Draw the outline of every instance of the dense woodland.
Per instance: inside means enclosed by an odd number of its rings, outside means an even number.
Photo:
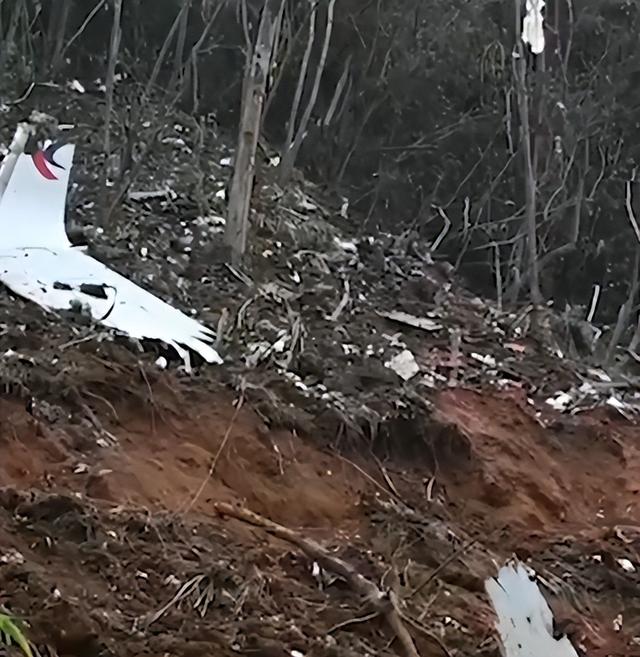
[[[118,153],[123,176],[145,152],[136,142],[152,143],[163,125],[148,126],[146,109],[152,102],[163,109],[162,120],[171,121],[172,112],[189,112],[205,128],[213,124],[236,140],[251,61],[260,47],[263,12],[272,12],[258,153],[281,153],[280,184],[287,186],[299,170],[339,199],[347,197],[358,234],[393,233],[432,247],[434,258],[447,258],[480,292],[496,297],[503,305],[553,301],[560,311],[569,305],[585,316],[596,291],[599,296],[594,322],[614,324],[620,315],[629,327],[636,324],[640,258],[638,165],[640,161],[640,6],[633,0],[549,0],[545,9],[545,53],[533,56],[518,38],[524,6],[509,0],[47,0],[0,0],[0,99],[13,104],[33,85],[75,79],[102,99],[103,115],[90,118],[107,154]],[[539,272],[539,295],[531,281],[536,268]],[[528,217],[534,217],[534,242]]]

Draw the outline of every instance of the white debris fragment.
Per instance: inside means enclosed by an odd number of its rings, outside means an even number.
[[[562,412],[566,410],[573,401],[572,396],[566,392],[561,391],[550,397],[545,400],[545,403],[553,408],[557,411]]]
[[[49,310],[89,312],[92,319],[132,338],[157,340],[171,346],[184,360],[190,348],[210,363],[221,363],[222,359],[211,345],[216,337],[212,331],[72,245],[66,235],[64,219],[67,190],[74,149],[72,145],[49,144],[32,155],[20,153],[0,203],[0,224],[4,229],[0,235],[0,281],[15,293]]]
[[[496,361],[494,357],[490,355],[485,355],[473,352],[470,354],[471,358],[472,358],[485,365],[491,367],[496,367]]]
[[[607,398],[606,403],[608,405],[616,409],[617,410],[624,410],[625,408],[625,404],[619,400],[616,396],[612,395]]]
[[[173,197],[175,198],[177,195],[173,194],[167,189],[159,189],[161,190],[133,191],[129,191],[128,196],[129,200],[136,202],[143,202],[149,200],[166,198]]]
[[[613,628],[615,632],[619,632],[622,630],[623,624],[623,617],[621,613],[619,613],[615,618],[613,622]]]
[[[442,329],[442,325],[427,317],[417,317],[402,311],[393,311],[387,313],[379,312],[378,315],[396,322],[401,323],[416,328],[428,331],[436,331]]]
[[[626,572],[632,573],[636,571],[636,568],[630,560],[626,558],[620,558],[616,560],[619,566]]]
[[[537,54],[541,54],[544,50],[545,46],[544,25],[542,11],[545,6],[544,0],[526,0],[526,13],[523,20],[522,31],[522,41],[530,47],[532,53]]]
[[[406,349],[396,355],[384,364],[387,368],[391,369],[404,380],[407,381],[420,372],[420,368],[417,363],[414,356],[410,350]]]
[[[85,88],[77,79],[73,79],[70,84],[71,89],[77,92],[78,93],[83,94],[86,92]]]
[[[232,166],[232,158],[230,157],[225,157],[220,160],[220,165],[223,166],[228,167]]]
[[[15,564],[19,565],[24,563],[25,559],[23,555],[17,550],[13,548],[9,548],[0,558],[0,563],[5,564]]]
[[[553,635],[553,616],[550,608],[535,582],[521,563],[517,562],[508,564],[499,570],[498,578],[489,578],[484,584],[498,618],[496,625],[501,640],[503,657],[578,657],[576,650],[566,636],[556,640]]]

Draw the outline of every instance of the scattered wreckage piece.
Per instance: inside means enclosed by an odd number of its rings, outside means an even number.
[[[12,164],[9,180],[0,201],[0,223],[6,226],[0,239],[0,281],[15,293],[50,311],[77,310],[90,315],[92,319],[131,338],[157,340],[173,348],[188,365],[190,350],[199,354],[206,362],[220,364],[222,359],[212,345],[216,337],[214,332],[85,253],[82,247],[73,247],[66,234],[64,220],[67,191],[74,150],[73,144],[48,143],[42,148],[27,141],[26,152],[20,153]]]
[[[523,564],[519,562],[512,562],[501,568],[497,578],[489,578],[484,584],[498,618],[496,625],[502,644],[502,652],[505,657],[578,657],[578,654],[568,637],[554,638],[554,621],[552,612],[537,584]]]

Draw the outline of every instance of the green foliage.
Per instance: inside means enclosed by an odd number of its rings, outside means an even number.
[[[19,620],[5,613],[0,613],[0,644],[8,646],[14,645],[18,646],[26,657],[32,657],[32,650],[21,626],[22,624]]]

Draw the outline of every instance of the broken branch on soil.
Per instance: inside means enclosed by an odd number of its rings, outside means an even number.
[[[234,518],[264,530],[275,537],[294,545],[324,568],[344,578],[354,591],[363,596],[377,614],[383,617],[402,646],[406,657],[420,657],[411,635],[403,622],[396,595],[391,591],[382,591],[371,581],[363,576],[348,563],[341,559],[328,553],[319,543],[307,538],[292,530],[251,511],[228,503],[219,502],[213,506],[220,515]]]

